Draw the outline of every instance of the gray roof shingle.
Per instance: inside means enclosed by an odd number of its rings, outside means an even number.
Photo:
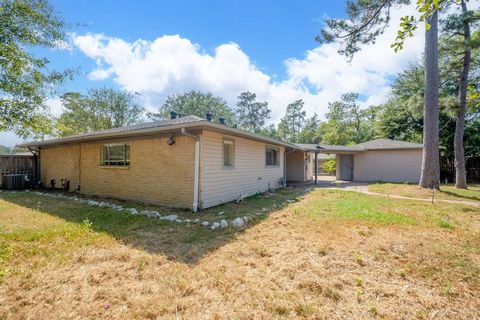
[[[66,143],[106,139],[116,137],[121,137],[133,135],[141,135],[146,133],[166,131],[173,129],[177,129],[186,127],[193,128],[209,127],[215,130],[224,131],[234,135],[243,136],[252,139],[278,145],[282,145],[286,147],[293,147],[292,144],[280,141],[254,133],[220,124],[208,121],[205,119],[195,116],[185,116],[180,118],[164,120],[122,127],[82,134],[69,136],[61,138],[40,141],[26,142],[19,146],[31,147],[51,145]]]
[[[360,152],[364,151],[363,149],[358,147],[352,146],[331,145],[323,144],[294,144],[297,146],[303,149],[310,151],[319,151],[327,153],[328,151],[335,152]]]
[[[338,152],[360,152],[368,150],[386,150],[419,149],[423,148],[423,145],[418,143],[413,143],[399,140],[383,139],[377,139],[350,146],[331,145],[321,144],[295,144],[296,146],[305,150],[312,151],[319,151],[324,153],[328,153],[329,151],[333,153]]]
[[[399,140],[383,139],[377,139],[358,144],[355,145],[355,147],[359,147],[368,150],[384,150],[388,149],[392,150],[401,149],[419,149],[424,148],[422,144],[403,141]]]
[[[121,127],[114,128],[103,130],[93,132],[67,136],[67,137],[45,140],[46,141],[30,142],[24,143],[19,146],[26,146],[48,144],[54,144],[67,142],[94,138],[97,136],[103,136],[111,134],[131,133],[135,133],[135,131],[147,129],[160,128],[174,125],[178,125],[196,122],[205,120],[201,118],[193,115],[179,118],[162,120],[151,122],[132,125]]]

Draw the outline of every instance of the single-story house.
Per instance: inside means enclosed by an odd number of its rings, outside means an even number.
[[[290,144],[193,116],[178,117],[173,113],[171,119],[49,140],[23,144],[39,154],[41,180],[45,186],[62,187],[68,182],[67,188],[85,194],[111,197],[148,202],[168,206],[190,208],[195,211],[200,208],[207,208],[271,189],[279,188],[284,184],[285,150]]]
[[[308,181],[317,178],[319,166],[319,154],[337,154],[337,178],[345,180],[359,179],[363,180],[406,181],[414,182],[421,165],[421,147],[398,142],[401,146],[378,149],[379,142],[350,147],[319,145],[295,145],[225,125],[223,119],[218,123],[195,116],[178,117],[173,111],[171,119],[42,141],[22,144],[34,153],[39,164],[39,179],[45,187],[61,188],[86,194],[140,201],[175,207],[190,208],[195,211],[253,195],[257,193],[282,187],[288,181]]]
[[[336,146],[320,144],[297,144],[301,149],[295,152],[304,154],[308,159],[312,158],[308,154],[336,154],[336,180],[367,182],[373,181],[392,182],[404,182],[417,183],[420,179],[422,159],[423,145],[418,143],[414,143],[396,140],[384,139],[378,139],[350,146]],[[288,153],[287,155],[287,172],[288,170]],[[305,178],[309,178],[308,173]]]

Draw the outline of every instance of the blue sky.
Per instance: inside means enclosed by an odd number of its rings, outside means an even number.
[[[284,59],[292,57],[301,57],[307,49],[314,49],[318,44],[314,39],[321,27],[324,16],[344,17],[345,3],[341,1],[264,1],[242,0],[198,1],[120,1],[104,0],[60,1],[56,0],[51,2],[59,13],[69,22],[83,24],[71,29],[75,34],[100,33],[130,41],[141,39],[152,41],[162,35],[173,35],[178,34],[202,46],[203,51],[211,52],[217,46],[224,43],[236,42],[260,69],[281,79],[285,77]],[[80,65],[84,71],[88,71],[95,65],[92,61],[77,54],[68,55],[62,53],[56,54],[52,64],[63,67]],[[88,88],[92,85],[82,77],[72,83],[72,89],[77,89],[79,84]]]
[[[233,108],[239,92],[247,90],[254,91],[260,100],[268,101],[272,112],[272,122],[276,122],[283,114],[287,104],[296,99],[304,99],[307,113],[323,116],[328,109],[328,103],[348,92],[358,92],[364,105],[379,103],[385,100],[389,86],[396,73],[421,57],[423,39],[421,35],[408,42],[405,51],[395,55],[389,46],[394,39],[399,17],[410,12],[412,7],[396,9],[392,25],[374,46],[365,47],[349,65],[337,52],[339,44],[321,45],[314,40],[326,17],[344,17],[345,3],[341,1],[253,1],[247,0],[201,1],[70,1],[50,0],[57,12],[71,25],[68,45],[62,50],[35,50],[50,59],[52,69],[79,68],[79,73],[73,81],[69,81],[58,92],[79,91],[105,86],[141,93],[141,102],[151,112],[161,104],[167,95],[193,89],[212,92],[223,97]],[[11,133],[0,133],[0,144],[12,145],[21,141]],[[55,116],[61,112],[61,103],[56,95],[46,102]]]

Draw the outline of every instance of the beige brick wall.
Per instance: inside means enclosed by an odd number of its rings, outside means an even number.
[[[191,208],[193,199],[194,140],[188,137],[176,137],[176,143],[169,147],[166,142],[167,138],[158,137],[133,140],[104,141],[100,143],[86,143],[81,146],[82,159],[81,164],[81,192],[89,194],[118,197],[124,199],[143,201],[170,206]],[[130,143],[130,167],[105,167],[100,165],[101,147],[102,143]]]
[[[78,172],[80,168],[80,177],[81,193],[104,196],[148,202],[167,206],[191,208],[193,199],[194,153],[194,140],[188,137],[182,136],[176,137],[176,143],[169,147],[166,142],[167,137],[153,137],[107,140],[99,142],[88,142],[80,144],[81,166],[70,160],[70,155],[75,149],[78,153],[78,144],[63,147],[49,148],[42,151],[42,171],[46,177],[66,175],[62,172]],[[115,167],[101,166],[101,146],[105,143],[130,143],[130,158],[131,162],[129,167]],[[58,163],[63,162],[66,157],[65,164],[59,167]]]
[[[40,162],[41,170],[41,175],[42,181],[45,186],[49,186],[52,179],[56,179],[56,187],[61,187],[61,179],[66,179],[70,181],[70,190],[73,190],[79,183],[79,144],[70,144],[68,145],[64,145],[44,147],[41,150]]]

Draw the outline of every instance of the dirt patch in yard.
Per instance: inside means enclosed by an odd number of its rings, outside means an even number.
[[[119,236],[63,220],[57,215],[31,211],[8,200],[0,200],[1,244],[12,249],[3,266],[9,269],[0,280],[0,318],[22,319],[29,318],[67,318],[164,319],[275,319],[290,318],[321,319],[357,319],[374,318],[397,319],[471,319],[480,317],[480,260],[479,213],[466,207],[449,205],[430,206],[424,203],[394,201],[387,206],[384,200],[350,192],[315,190],[299,203],[295,203],[240,232],[229,230],[220,233],[181,229],[165,223],[154,229],[142,228],[138,224],[132,229],[118,222]],[[53,224],[56,234],[15,238],[15,229],[30,230],[20,222],[14,225],[15,216],[40,226],[39,231]],[[450,225],[441,225],[437,221],[451,217]],[[129,237],[136,238],[142,245],[123,240]],[[188,255],[198,256],[189,262]],[[155,246],[157,250],[144,250]]]

